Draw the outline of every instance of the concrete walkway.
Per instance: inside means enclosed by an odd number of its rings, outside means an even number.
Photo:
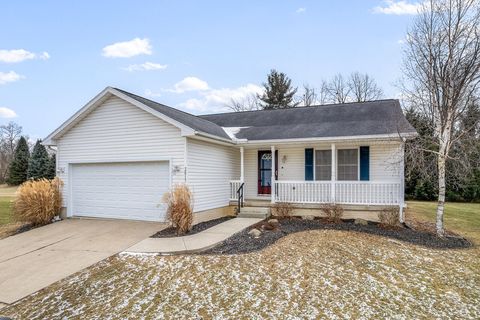
[[[259,218],[235,218],[219,224],[201,232],[196,234],[187,236],[170,238],[147,238],[132,246],[124,251],[126,253],[147,253],[170,254],[174,254],[189,253],[201,251],[208,249],[225,240],[233,235],[262,220]]]

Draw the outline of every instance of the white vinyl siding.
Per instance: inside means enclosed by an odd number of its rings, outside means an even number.
[[[64,206],[68,206],[69,180],[69,165],[75,163],[120,162],[165,160],[171,162],[171,166],[177,169],[170,173],[172,183],[184,182],[184,160],[185,138],[181,137],[179,129],[125,101],[116,97],[111,97],[95,109],[57,141],[58,152],[57,157],[59,176],[64,182]]]
[[[197,212],[210,209],[222,207],[229,205],[230,193],[230,180],[235,180],[239,179],[240,173],[240,150],[235,147],[224,146],[194,139],[187,139],[187,181],[189,185],[194,193],[194,211]]]

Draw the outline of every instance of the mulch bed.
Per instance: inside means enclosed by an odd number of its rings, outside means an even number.
[[[434,233],[423,230],[415,230],[406,225],[402,227],[394,228],[385,228],[374,222],[368,222],[368,225],[354,224],[354,220],[343,220],[338,223],[332,223],[323,218],[319,218],[312,220],[306,220],[296,217],[289,219],[280,219],[277,227],[272,230],[262,230],[262,233],[257,239],[250,235],[249,231],[254,228],[261,230],[263,225],[264,227],[271,228],[265,220],[241,232],[234,235],[218,245],[201,253],[202,254],[240,254],[254,252],[265,248],[271,245],[281,238],[290,234],[303,231],[316,230],[339,230],[360,232],[382,236],[405,242],[432,248],[441,249],[454,249],[471,247],[473,244],[464,238],[449,233],[445,238],[439,238]]]
[[[227,216],[225,217],[224,217],[199,223],[193,226],[191,231],[184,235],[180,235],[183,236],[188,235],[192,235],[203,231],[223,222],[227,221],[235,217],[231,216]],[[175,237],[179,236],[176,232],[175,228],[171,227],[162,230],[158,232],[151,236],[151,238],[166,238]]]

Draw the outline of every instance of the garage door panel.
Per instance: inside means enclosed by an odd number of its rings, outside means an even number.
[[[122,163],[88,164],[76,164],[72,166],[72,201],[73,215],[96,217],[163,221],[165,216],[165,207],[161,202],[162,195],[169,190],[169,167],[168,162],[147,162],[143,163]]]

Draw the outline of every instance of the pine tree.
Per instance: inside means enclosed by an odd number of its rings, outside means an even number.
[[[49,160],[47,174],[47,179],[54,179],[56,175],[56,155],[54,154],[53,153]]]
[[[8,184],[13,185],[19,185],[27,180],[27,174],[30,156],[29,149],[26,139],[22,136],[19,140],[15,149],[15,150],[12,162],[10,163],[7,181]]]
[[[273,69],[268,76],[267,83],[263,84],[265,91],[260,97],[260,95],[257,97],[265,103],[262,105],[263,109],[279,109],[296,107],[300,103],[294,101],[294,96],[297,92],[297,88],[292,88],[291,83],[291,79],[288,78],[285,73],[279,72]]]
[[[36,180],[43,178],[47,178],[48,174],[50,159],[45,147],[41,142],[41,140],[37,140],[32,153],[29,163],[27,173],[27,178]]]

